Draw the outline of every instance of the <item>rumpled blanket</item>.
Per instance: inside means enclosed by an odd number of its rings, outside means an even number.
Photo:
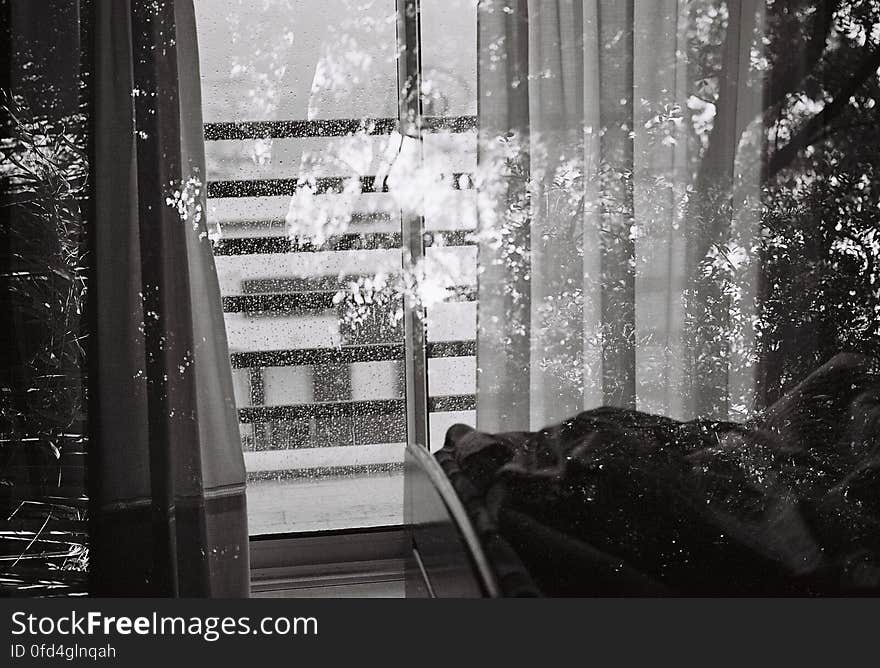
[[[880,593],[880,376],[872,359],[844,353],[830,360],[757,418],[745,424],[700,420],[684,422],[632,410],[608,407],[585,411],[562,423],[536,432],[482,433],[462,424],[451,427],[437,457],[462,499],[493,560],[501,587],[505,595],[787,595]]]

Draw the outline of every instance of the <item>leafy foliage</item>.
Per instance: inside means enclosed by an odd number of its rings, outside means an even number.
[[[84,531],[85,494],[83,473],[84,357],[82,320],[86,287],[82,203],[86,193],[88,165],[84,148],[83,117],[73,116],[58,124],[30,115],[22,99],[7,95],[2,111],[10,134],[0,147],[3,186],[2,273],[4,309],[9,319],[0,353],[0,483],[3,487],[3,508],[9,520],[9,529],[0,533],[3,564],[0,584],[45,592],[81,585],[87,559]]]

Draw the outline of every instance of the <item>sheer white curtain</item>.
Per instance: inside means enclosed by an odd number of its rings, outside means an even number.
[[[479,188],[478,427],[488,431],[540,428],[596,406],[617,405],[684,418],[698,416],[738,420],[753,410],[754,390],[758,212],[763,149],[760,61],[761,3],[607,0],[497,0],[479,4]]]

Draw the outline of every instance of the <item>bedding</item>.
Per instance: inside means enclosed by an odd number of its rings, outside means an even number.
[[[874,360],[842,353],[823,365],[757,418],[745,424],[706,420],[681,421],[623,408],[603,407],[583,412],[562,423],[534,432],[484,433],[461,424],[449,428],[444,446],[435,455],[463,502],[495,568],[504,595],[788,595],[880,593],[880,380]]]

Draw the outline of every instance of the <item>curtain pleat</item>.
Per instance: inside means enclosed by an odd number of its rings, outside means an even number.
[[[640,409],[681,419],[691,415],[685,408],[683,361],[684,311],[681,297],[685,292],[686,227],[683,204],[688,182],[688,147],[686,127],[679,123],[670,125],[665,140],[658,141],[651,131],[656,111],[638,103],[633,110],[634,150],[634,213],[640,231],[634,243],[636,262],[635,280],[637,337],[643,341],[636,349],[636,395]],[[633,85],[637,99],[657,101],[660,106],[681,113],[681,104],[687,99],[688,73],[679,55],[687,50],[679,0],[665,0],[651,3],[634,3]],[[669,175],[663,188],[656,188],[656,176]]]
[[[478,289],[481,299],[477,322],[477,372],[481,389],[477,397],[477,418],[480,429],[488,431],[529,429],[530,408],[530,354],[531,310],[529,249],[531,245],[528,177],[529,171],[529,79],[528,0],[512,0],[509,12],[489,2],[478,5],[479,111],[479,159],[482,164],[495,163],[505,176],[479,190],[480,204],[477,208],[481,241],[478,248]],[[505,252],[506,248],[520,249],[514,257]]]
[[[579,294],[583,279],[582,224],[579,198],[571,196],[578,186],[568,180],[583,172],[583,58],[582,3],[563,0],[557,3],[532,2],[529,7],[530,76],[531,202],[531,358],[549,360],[550,364],[531,364],[531,424],[548,424],[578,412],[583,403],[583,351],[581,337],[572,334],[581,330],[583,303]]]

